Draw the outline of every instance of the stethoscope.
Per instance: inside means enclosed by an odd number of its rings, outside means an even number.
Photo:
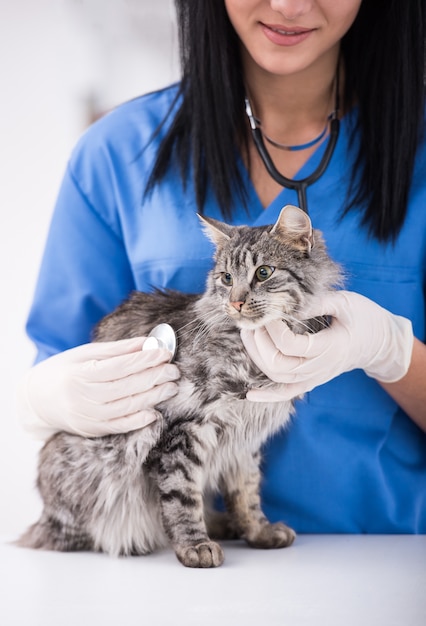
[[[307,192],[307,187],[315,182],[322,176],[329,164],[337,143],[340,127],[340,122],[338,117],[339,105],[339,84],[337,79],[336,84],[335,108],[331,116],[329,137],[327,146],[319,164],[315,170],[308,176],[302,179],[296,180],[288,178],[278,171],[264,143],[262,132],[252,111],[249,99],[245,97],[245,108],[250,124],[253,139],[258,152],[270,176],[281,186],[297,191],[299,207],[308,215]]]

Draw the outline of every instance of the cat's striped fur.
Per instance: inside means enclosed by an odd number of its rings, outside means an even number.
[[[320,233],[312,231],[309,218],[297,208],[286,207],[273,227],[231,227],[213,220],[204,220],[206,231],[216,244],[215,265],[209,276],[205,294],[196,296],[173,293],[134,294],[98,326],[96,340],[113,340],[147,334],[159,321],[170,323],[177,331],[179,345],[176,362],[180,369],[179,393],[159,406],[163,419],[141,430],[126,434],[87,439],[64,433],[55,434],[45,445],[40,456],[38,485],[44,504],[42,516],[20,540],[21,545],[58,550],[100,550],[113,554],[144,554],[171,544],[181,562],[190,568],[219,566],[224,558],[222,548],[213,538],[243,537],[249,545],[262,548],[276,548],[291,545],[296,534],[283,523],[270,524],[262,513],[260,499],[260,450],[263,443],[287,422],[292,411],[292,403],[251,403],[244,398],[248,387],[271,384],[246,355],[240,337],[240,329],[259,326],[272,319],[283,319],[297,332],[319,330],[298,320],[298,310],[314,296],[333,288],[339,281],[339,270],[327,255]],[[222,492],[227,512],[221,516],[209,512],[205,502],[216,492]]]

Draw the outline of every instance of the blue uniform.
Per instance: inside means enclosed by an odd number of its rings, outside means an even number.
[[[143,194],[156,150],[167,125],[154,140],[151,136],[173,101],[176,86],[125,103],[95,124],[84,134],[71,156],[55,208],[27,330],[38,348],[38,359],[89,341],[93,325],[135,289],[146,291],[161,286],[191,292],[203,291],[213,252],[212,245],[202,233],[196,215],[197,208],[192,183],[183,188],[178,172],[172,170],[148,198]],[[375,381],[358,370],[345,374],[307,394],[297,405],[297,413],[288,429],[273,439],[265,448],[263,498],[265,512],[271,520],[284,520],[299,532],[398,533],[426,533],[426,437]],[[309,212],[314,226],[323,232],[331,256],[346,268],[346,288],[365,295],[391,311],[411,319],[416,337],[425,341],[426,251],[426,143],[421,146],[416,163],[407,219],[395,244],[383,244],[370,237],[360,225],[360,215],[356,210],[341,218],[355,146],[349,131],[356,115],[356,110],[343,118],[337,146],[325,174],[308,189]],[[296,193],[286,189],[264,210],[241,161],[240,166],[248,188],[249,212],[235,199],[233,224],[257,225],[273,223],[284,204],[297,204]],[[300,178],[310,173],[318,163],[325,146],[320,146],[299,173]],[[206,215],[223,219],[212,194],[207,195]]]

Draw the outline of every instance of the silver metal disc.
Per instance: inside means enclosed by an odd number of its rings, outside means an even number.
[[[176,353],[177,347],[177,341],[176,334],[172,327],[166,323],[161,323],[153,328],[149,334],[143,346],[142,350],[147,350],[151,349],[164,348],[170,351],[172,355],[170,361],[172,361]]]

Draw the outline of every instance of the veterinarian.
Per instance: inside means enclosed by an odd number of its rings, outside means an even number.
[[[135,289],[172,288],[188,292],[202,292],[213,250],[200,228],[196,211],[233,224],[263,225],[273,223],[284,204],[297,204],[309,213],[315,228],[322,230],[330,254],[346,271],[345,291],[319,300],[316,309],[304,314],[332,316],[332,326],[314,336],[294,336],[282,322],[241,334],[250,357],[279,386],[273,394],[264,390],[249,392],[250,401],[279,400],[307,392],[288,430],[275,437],[265,449],[263,499],[265,512],[271,521],[283,520],[299,532],[388,533],[426,533],[426,146],[424,123],[425,2],[416,0],[176,0],[183,68],[181,83],[121,105],[86,131],[71,154],[54,213],[26,330],[38,350],[37,360],[20,387],[19,412],[26,430],[42,439],[61,429],[89,437],[144,428],[157,419],[156,404],[176,393],[179,371],[166,350],[141,351],[144,338],[101,344],[90,344],[92,327]]]

